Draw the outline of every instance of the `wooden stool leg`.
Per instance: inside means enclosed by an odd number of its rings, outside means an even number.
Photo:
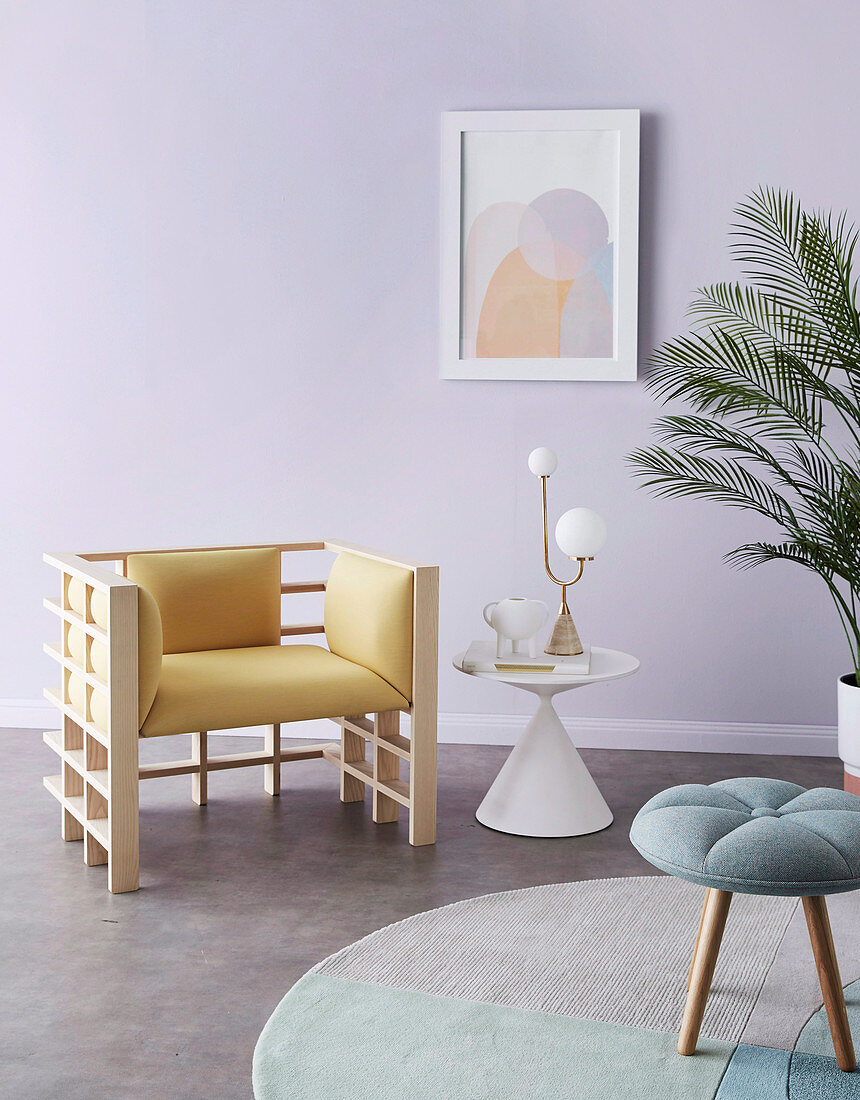
[[[698,927],[694,948],[688,973],[686,989],[690,989],[695,962],[701,940],[703,926],[709,899],[711,888],[706,888],[703,906]]]
[[[825,899],[822,895],[802,899],[807,924],[838,1065],[843,1071],[852,1072],[856,1066],[856,1062],[837,959]]]
[[[683,1055],[692,1055],[695,1051],[697,1042],[732,896],[731,893],[712,888],[708,894],[702,920],[699,941],[695,952],[689,989],[678,1044],[678,1052]]]

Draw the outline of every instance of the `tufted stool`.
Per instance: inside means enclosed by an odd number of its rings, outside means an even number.
[[[679,1054],[694,1053],[733,892],[801,897],[838,1064],[843,1071],[853,1071],[856,1062],[824,895],[860,889],[860,796],[829,788],[807,789],[792,783],[764,778],[740,778],[709,784],[686,784],[665,790],[645,804],[635,818],[629,835],[633,844],[648,861],[665,872],[707,887],[687,984],[688,994],[678,1045]]]

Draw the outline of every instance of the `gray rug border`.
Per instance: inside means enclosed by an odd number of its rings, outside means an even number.
[[[502,891],[494,891],[461,899],[425,910],[420,911],[383,926],[348,944],[316,963],[307,973],[316,973],[325,965],[339,959],[342,955],[363,944],[368,943],[384,933],[404,925],[422,916],[444,912],[470,903],[496,897],[505,898],[529,892],[535,892],[578,883],[591,882],[609,883],[640,879],[658,880],[672,877],[667,875],[621,876],[612,876],[604,878],[564,880]]]

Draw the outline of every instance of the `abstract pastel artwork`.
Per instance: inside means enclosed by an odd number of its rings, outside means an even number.
[[[638,180],[638,111],[554,112],[469,112],[446,116],[446,171],[443,217],[443,378],[599,379],[612,380],[635,378]]]
[[[463,289],[463,344],[466,357],[488,358],[501,357],[611,357],[613,353],[613,260],[608,219],[598,203],[583,191],[561,188],[542,193],[528,206],[515,203],[494,203],[477,216],[469,231],[465,255]],[[499,252],[504,254],[496,267],[492,266]]]

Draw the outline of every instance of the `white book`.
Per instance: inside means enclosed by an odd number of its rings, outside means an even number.
[[[526,654],[507,654],[497,659],[495,641],[478,640],[471,643],[463,658],[462,667],[465,672],[515,672],[548,673],[567,675],[588,675],[590,670],[590,645],[584,644],[582,654],[572,656],[552,655],[541,653],[533,659]]]

